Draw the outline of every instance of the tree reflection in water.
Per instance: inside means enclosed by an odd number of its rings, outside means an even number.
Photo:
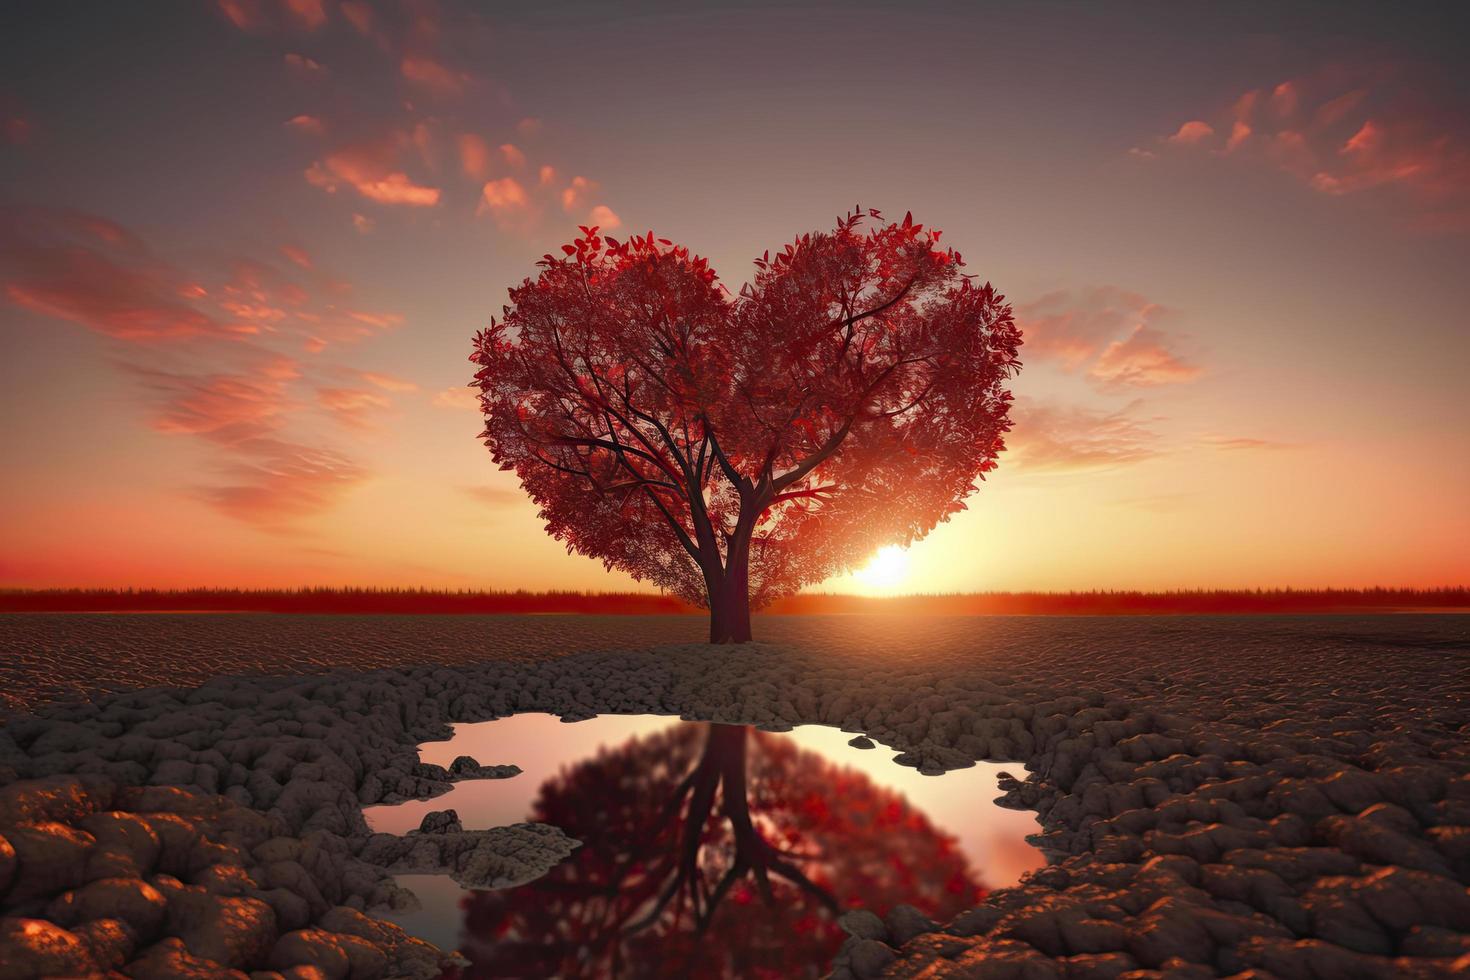
[[[628,976],[729,977],[820,976],[844,938],[835,918],[843,909],[863,906],[880,914],[904,902],[941,921],[971,907],[984,893],[952,836],[936,828],[900,795],[777,736],[732,725],[681,725],[600,753],[543,784],[531,818],[554,824],[584,843],[574,856],[535,882],[509,890],[469,892],[465,907],[464,977]]]

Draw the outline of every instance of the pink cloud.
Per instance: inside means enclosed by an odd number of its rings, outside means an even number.
[[[447,97],[458,95],[462,92],[466,78],[463,74],[455,73],[433,58],[421,56],[405,56],[400,63],[400,72],[405,79],[438,96]]]
[[[501,155],[507,165],[515,169],[523,169],[526,164],[526,158],[524,153],[512,143],[504,143],[499,148]]]
[[[372,429],[375,424],[371,416],[391,407],[391,402],[386,396],[366,389],[331,387],[317,389],[318,404],[331,415],[341,425],[356,429]]]
[[[297,533],[298,521],[332,509],[346,493],[369,478],[369,471],[334,450],[283,439],[281,433],[300,404],[290,396],[290,385],[301,378],[300,366],[292,359],[243,346],[217,350],[238,363],[232,369],[193,373],[147,365],[126,365],[140,380],[152,408],[151,428],[170,436],[190,436],[207,442],[218,456],[212,468],[221,477],[212,484],[194,487],[191,494],[228,517],[274,533]],[[355,425],[358,416],[374,407],[366,401],[355,408],[343,398],[326,407],[342,424]]]
[[[371,34],[374,27],[375,19],[372,9],[367,3],[356,0],[343,0],[339,8],[346,19],[360,34],[367,35]]]
[[[231,445],[275,431],[281,423],[282,416],[291,406],[286,396],[286,384],[300,375],[295,363],[286,357],[267,357],[249,371],[193,375],[135,366],[130,369],[142,380],[145,389],[158,406],[151,426],[159,432],[203,436],[215,442]]]
[[[1167,347],[1167,337],[1160,331],[1139,322],[1126,339],[1114,341],[1105,348],[1088,372],[1090,377],[1108,387],[1147,387],[1193,381],[1201,374],[1201,369],[1182,360]]]
[[[1210,436],[1205,439],[1206,444],[1218,449],[1234,451],[1279,450],[1297,448],[1296,444],[1251,437],[1238,437]]]
[[[297,533],[300,521],[334,508],[346,494],[370,478],[371,473],[341,453],[275,439],[258,439],[241,446],[237,457],[220,468],[225,482],[196,489],[195,495],[226,516],[274,533]]]
[[[460,488],[464,493],[479,502],[494,507],[505,507],[525,503],[527,498],[523,493],[510,489],[486,486],[467,486]]]
[[[519,218],[527,213],[531,203],[525,188],[514,177],[505,177],[500,179],[486,182],[482,189],[481,202],[477,213],[490,213],[498,219],[511,220]]]
[[[418,391],[419,387],[416,383],[385,374],[360,370],[356,375],[363,380],[384,390],[397,393],[406,393]]]
[[[433,404],[437,407],[454,410],[465,410],[478,413],[480,409],[479,396],[475,390],[467,387],[451,387],[436,393],[433,399]]]
[[[286,121],[285,126],[296,131],[321,136],[325,130],[321,120],[315,116],[300,114]]]
[[[284,55],[284,60],[288,68],[305,76],[319,76],[326,73],[325,67],[312,58],[292,52]]]
[[[596,184],[583,176],[574,176],[569,184],[561,191],[561,200],[563,209],[569,214],[580,210],[585,206],[587,197],[596,190]]]
[[[303,249],[298,246],[287,244],[283,244],[279,249],[282,255],[290,261],[301,268],[307,270],[313,269],[313,263],[309,254]]]
[[[1115,411],[1101,411],[1083,407],[1022,398],[1017,400],[1015,410],[1016,426],[1007,438],[1013,465],[1027,470],[1058,471],[1111,468],[1138,463],[1159,455],[1158,436],[1146,423],[1159,419],[1141,419],[1136,416],[1142,403],[1135,401]]]
[[[253,32],[263,30],[269,25],[260,0],[218,0],[217,5],[219,10],[232,25],[241,30]]]
[[[1139,294],[1109,286],[1073,291],[1057,291],[1016,307],[1016,318],[1025,338],[1025,349],[1030,359],[1055,362],[1065,372],[1081,371],[1104,388],[1153,386],[1194,380],[1202,371],[1172,352],[1169,337],[1154,324],[1169,312]]]
[[[226,328],[194,304],[203,289],[176,269],[147,255],[137,238],[111,221],[82,213],[39,209],[15,209],[0,212],[0,289],[11,303],[37,313],[76,323],[114,338],[136,342],[224,333]]]
[[[374,230],[376,223],[373,218],[358,213],[354,213],[352,217],[355,230],[360,234],[365,235],[369,234]]]
[[[476,180],[483,180],[488,172],[491,153],[488,145],[484,139],[474,134],[466,133],[460,135],[457,140],[462,170],[467,177]]]
[[[328,18],[323,6],[322,0],[285,0],[286,10],[297,25],[306,30],[311,31],[323,25]]]
[[[1356,63],[1330,66],[1316,73],[1282,81],[1269,90],[1255,89],[1238,97],[1215,126],[1193,119],[1160,143],[1198,147],[1264,161],[1299,179],[1318,192],[1340,198],[1382,191],[1412,227],[1470,231],[1470,141],[1462,114],[1452,108],[1453,99],[1402,65]],[[1228,119],[1229,135],[1223,142],[1216,135]]]
[[[1193,120],[1183,123],[1176,132],[1167,138],[1167,142],[1185,144],[1196,144],[1213,135],[1215,131],[1209,124],[1199,120]]]
[[[416,183],[402,170],[393,166],[393,148],[380,144],[359,144],[343,148],[312,164],[306,171],[306,178],[310,183],[332,193],[345,186],[350,187],[363,197],[381,204],[421,207],[433,207],[439,203],[441,192],[439,188]]]
[[[597,205],[591,211],[588,219],[590,224],[598,227],[603,231],[609,231],[620,227],[622,223],[618,215],[605,205]]]

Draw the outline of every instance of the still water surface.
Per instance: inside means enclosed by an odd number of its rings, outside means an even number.
[[[854,749],[851,734],[817,725],[776,733],[655,716],[603,716],[570,725],[546,714],[523,714],[496,721],[455,726],[453,739],[421,745],[421,761],[447,766],[462,754],[486,764],[516,763],[524,772],[509,779],[467,781],[438,798],[364,810],[372,830],[400,834],[416,829],[427,812],[454,808],[468,830],[539,819],[557,825],[584,845],[545,877],[516,888],[494,891],[463,890],[444,875],[402,875],[397,880],[420,898],[422,910],[383,916],[441,947],[461,950],[471,962],[464,976],[747,976],[820,976],[844,937],[834,920],[842,909],[861,906],[882,914],[898,903],[911,904],[940,921],[972,906],[989,889],[1008,886],[1045,861],[1024,839],[1039,829],[1033,814],[996,807],[998,772],[1020,766],[989,763],[932,777],[894,763],[891,749]]]

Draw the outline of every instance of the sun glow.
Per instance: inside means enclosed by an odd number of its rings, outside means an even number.
[[[909,555],[906,549],[895,545],[882,547],[864,567],[854,574],[854,578],[864,586],[876,590],[892,590],[904,581],[909,571]]]

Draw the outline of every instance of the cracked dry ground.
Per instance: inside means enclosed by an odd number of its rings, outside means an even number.
[[[135,617],[119,631],[120,663],[146,661],[145,680],[170,674],[171,663],[246,664],[272,670],[386,667],[371,674],[218,680],[203,687],[115,694],[11,718],[0,736],[0,892],[4,892],[0,961],[77,972],[117,969],[132,976],[219,975],[226,968],[288,976],[432,975],[436,952],[360,912],[401,900],[384,871],[442,869],[464,881],[513,882],[556,860],[566,844],[545,828],[408,840],[367,833],[360,806],[444,792],[448,773],[416,765],[415,743],[448,735],[447,725],[536,710],[576,717],[601,712],[672,712],[707,720],[772,725],[823,723],[863,732],[906,753],[901,761],[934,772],[986,758],[1024,763],[1030,772],[1007,795],[1039,810],[1052,865],[945,924],[905,914],[845,916],[851,937],[833,965],[834,975],[1078,977],[1149,976],[1406,977],[1470,974],[1470,619],[1448,616],[1195,618],[765,618],[757,627],[766,644],[734,649],[687,646],[602,652],[566,638],[577,620],[355,617],[304,619],[230,617]],[[58,618],[3,628],[16,662],[44,647],[79,662],[108,660],[107,630]],[[600,646],[645,646],[699,626],[682,619],[587,624]],[[77,689],[128,683],[104,662]],[[520,628],[507,659],[496,638]]]

